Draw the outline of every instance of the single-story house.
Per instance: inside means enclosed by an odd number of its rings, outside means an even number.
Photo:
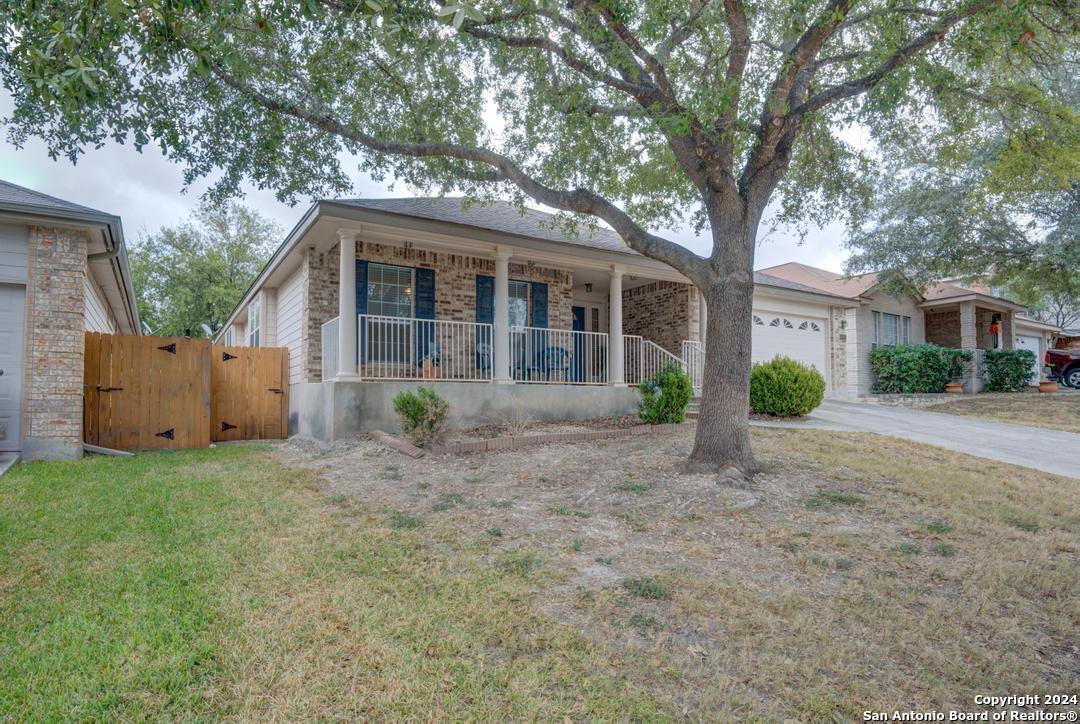
[[[696,382],[699,378],[707,313],[700,295],[682,274],[632,250],[613,232],[603,229],[564,234],[546,212],[518,209],[507,203],[467,204],[456,198],[324,199],[314,203],[276,251],[215,337],[216,343],[288,347],[290,363],[290,432],[331,440],[361,430],[395,425],[390,407],[392,395],[419,382],[434,384],[449,401],[457,423],[478,423],[517,416],[546,419],[602,416],[633,411],[637,396],[630,386],[650,377],[665,361],[686,364]],[[829,396],[856,397],[870,393],[871,378],[866,356],[874,344],[929,341],[974,348],[1019,343],[1021,305],[947,284],[921,299],[895,300],[877,290],[872,275],[849,277],[789,263],[755,273],[753,359],[758,362],[782,353],[815,366],[825,377]],[[998,318],[1005,332],[992,341],[988,325]],[[1047,338],[1038,326],[1031,328],[1041,346]]]
[[[120,218],[0,180],[0,456],[8,461],[17,456],[25,459],[81,457],[83,447],[83,357],[86,331],[139,335],[140,324],[127,261]]]

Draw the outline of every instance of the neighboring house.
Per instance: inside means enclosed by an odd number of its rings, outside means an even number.
[[[125,254],[120,218],[0,180],[0,456],[18,455],[26,459],[79,457],[82,453],[84,339],[87,331],[140,334],[138,315]]]
[[[763,270],[767,273],[847,298],[853,305],[845,309],[846,330],[843,338],[834,339],[834,349],[846,347],[847,396],[856,397],[868,394],[873,381],[868,361],[869,350],[880,344],[915,343],[927,342],[943,346],[973,350],[1026,348],[1035,353],[1031,382],[1036,385],[1042,374],[1043,356],[1059,328],[1024,316],[1025,307],[995,294],[993,290],[978,283],[963,284],[955,280],[941,282],[928,288],[922,297],[898,299],[891,297],[878,287],[876,273],[847,276],[797,263],[789,263]],[[967,392],[981,392],[985,382],[980,357],[977,353],[964,382]]]
[[[392,395],[421,381],[433,382],[450,401],[457,424],[479,423],[517,416],[545,419],[604,416],[634,411],[637,395],[627,387],[648,378],[664,361],[685,362],[698,380],[707,313],[698,292],[681,273],[630,250],[613,231],[582,229],[578,236],[560,233],[552,215],[531,209],[523,213],[506,202],[465,205],[457,198],[324,200],[314,204],[280,246],[217,334],[217,343],[288,347],[290,362],[290,432],[328,439],[395,423],[389,406]],[[931,339],[955,346],[986,347],[990,313],[1006,318],[1006,346],[1013,346],[1013,318],[1023,308],[1009,301],[944,286],[923,299],[895,300],[877,291],[872,276],[849,277],[792,263],[755,273],[753,361],[786,355],[815,366],[825,377],[829,396],[852,397],[868,394],[872,383],[867,357],[872,345]]]

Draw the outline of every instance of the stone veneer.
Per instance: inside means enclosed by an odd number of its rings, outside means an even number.
[[[645,340],[650,340],[681,358],[683,340],[696,340],[698,335],[697,317],[698,311],[697,291],[692,285],[667,281],[656,281],[647,284],[623,290],[623,333],[629,335],[641,335]]]
[[[831,389],[836,390],[845,390],[847,385],[847,343],[848,331],[846,327],[846,309],[842,307],[830,307],[831,357],[830,361],[831,369]]]
[[[25,459],[46,458],[74,458],[82,455],[83,379],[85,334],[85,278],[87,271],[87,238],[84,232],[66,229],[30,226],[27,267],[23,409],[21,454]]]
[[[456,253],[430,251],[406,244],[401,246],[368,242],[357,239],[357,258],[372,262],[433,269],[436,275],[435,317],[440,320],[471,322],[476,321],[476,277],[480,275],[495,276],[495,260]],[[337,244],[325,253],[305,252],[303,267],[306,320],[302,333],[302,346],[307,382],[321,381],[321,325],[338,315],[339,251]],[[571,271],[538,266],[531,263],[509,263],[510,280],[543,282],[549,285],[549,327],[553,329],[570,329],[572,325],[572,298],[573,276]]]

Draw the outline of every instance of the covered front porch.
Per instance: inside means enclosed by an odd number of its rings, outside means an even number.
[[[701,310],[696,291],[686,284],[629,272],[623,264],[583,264],[581,259],[540,257],[510,246],[496,246],[491,257],[477,259],[469,275],[448,267],[438,253],[423,257],[427,264],[411,266],[383,261],[409,257],[407,250],[360,240],[354,231],[339,232],[337,280],[337,316],[320,325],[321,379],[340,382],[437,381],[504,385],[523,384],[616,386],[635,385],[655,374],[666,363],[684,364],[680,354],[685,332],[673,335],[666,348],[649,337],[651,331],[679,327],[676,319],[649,321],[647,312],[685,315],[683,326],[690,324],[691,296]],[[686,297],[683,303],[653,310],[656,295],[672,293]],[[630,306],[630,325],[624,325],[624,308]],[[698,310],[696,324],[704,328],[703,314]]]
[[[926,341],[940,346],[967,350],[973,353],[972,363],[967,364],[962,381],[965,393],[977,393],[982,391],[986,383],[984,352],[989,349],[1014,349],[1014,314],[1022,308],[1004,301],[974,294],[969,299],[947,299],[922,303],[925,316]]]

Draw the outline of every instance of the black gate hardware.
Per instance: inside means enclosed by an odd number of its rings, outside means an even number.
[[[222,361],[227,361],[238,358],[236,357],[238,356],[230,354],[226,352],[223,352],[222,357]]]
[[[99,393],[103,392],[122,391],[125,388],[119,387],[106,387],[99,385],[95,387]]]
[[[165,351],[171,354],[176,354],[176,347],[175,343],[171,343],[166,345],[157,347],[158,351],[159,350]]]
[[[279,395],[283,394],[283,389],[279,388],[268,388],[268,391],[270,391],[274,393]]]
[[[221,432],[225,432],[231,429],[237,429],[237,426],[228,423],[223,421],[221,424]]]
[[[161,437],[166,438],[171,440],[174,439],[174,429],[171,428],[166,431],[154,434],[157,437]]]

